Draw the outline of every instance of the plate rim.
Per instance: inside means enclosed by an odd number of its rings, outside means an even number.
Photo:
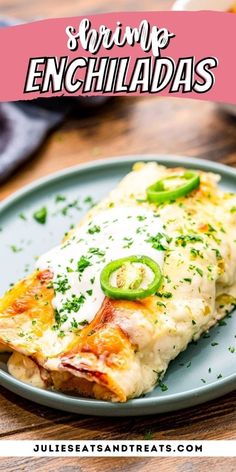
[[[231,392],[236,388],[236,373],[229,375],[223,379],[219,379],[207,385],[205,385],[182,392],[170,394],[166,394],[162,397],[144,397],[132,399],[125,403],[115,403],[99,400],[73,396],[54,391],[39,389],[16,379],[0,368],[0,384],[6,388],[23,397],[43,405],[66,411],[97,416],[123,416],[142,415],[172,411],[193,406],[214,399]],[[35,180],[29,184],[21,188],[0,202],[0,215],[12,205],[22,198],[48,185],[81,173],[98,168],[102,169],[120,165],[131,165],[136,162],[145,161],[143,162],[155,161],[167,165],[178,165],[213,172],[236,179],[236,169],[224,164],[200,158],[189,157],[181,155],[163,154],[136,154],[132,155],[123,155],[110,158],[98,159],[85,163],[80,164],[54,172]]]
[[[125,161],[131,164],[137,161],[158,161],[164,165],[169,160],[177,164],[181,161],[186,160],[189,167],[194,168],[196,164],[202,169],[211,172],[220,173],[220,172],[229,174],[232,177],[236,177],[236,169],[231,166],[206,159],[174,154],[134,154],[128,155],[123,155],[98,159],[65,168],[55,172],[51,172],[45,176],[39,178],[30,183],[25,185],[0,201],[0,211],[4,210],[18,199],[24,197],[26,193],[30,193],[36,189],[34,188],[40,189],[52,181],[57,181],[64,177],[67,178],[76,173],[85,172],[92,168],[105,167],[122,163]]]

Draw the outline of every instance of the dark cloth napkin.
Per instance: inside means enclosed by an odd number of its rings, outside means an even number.
[[[13,171],[28,159],[37,149],[42,143],[49,131],[61,123],[64,117],[63,111],[49,111],[37,105],[35,101],[27,103],[22,102],[10,103],[0,103],[0,183],[4,181],[7,177],[11,175]]]
[[[40,99],[28,101],[10,102],[0,103],[0,183],[7,179],[18,167],[29,159],[40,146],[43,142],[48,133],[58,126],[67,116],[77,108],[93,108],[102,105],[108,99],[105,97],[78,97],[70,98],[64,97],[54,98]],[[10,26],[18,23],[10,19],[0,19],[0,27]]]

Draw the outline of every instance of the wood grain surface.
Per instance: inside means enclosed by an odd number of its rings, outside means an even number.
[[[236,167],[236,120],[222,112],[212,103],[181,99],[167,99],[151,97],[141,98],[128,98],[112,99],[104,108],[87,113],[80,112],[50,136],[37,154],[6,183],[0,187],[0,199],[4,198],[22,186],[40,177],[59,169],[80,163],[106,157],[142,153],[158,153],[194,156],[217,161]],[[201,406],[173,413],[135,418],[97,418],[66,413],[43,407],[23,399],[0,387],[0,438],[20,439],[143,439],[148,431],[154,439],[236,439],[236,394],[234,393]],[[39,459],[13,458],[0,460],[0,471],[52,471],[56,468],[58,472],[96,472],[100,470],[118,472],[124,471],[197,472],[208,471],[210,467],[214,467],[215,471],[232,472],[236,470],[236,459],[224,458],[189,458],[149,458],[111,459],[43,458]],[[114,3],[104,0],[0,0],[0,14],[28,20],[33,18],[67,16],[98,12],[121,10],[145,10],[168,9],[173,1],[165,0],[119,0]]]

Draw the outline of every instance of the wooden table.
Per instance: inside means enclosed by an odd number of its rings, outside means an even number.
[[[42,148],[31,161],[22,168],[6,183],[0,187],[0,198],[4,198],[17,189],[37,178],[48,174],[56,170],[86,161],[112,156],[142,153],[172,153],[219,161],[236,167],[236,120],[220,112],[214,104],[197,101],[154,98],[127,98],[115,100],[89,116],[82,116],[67,122],[57,131],[50,136]],[[0,393],[1,414],[0,419],[0,438],[22,439],[143,439],[146,433],[150,431],[154,439],[236,439],[236,394],[231,394],[201,406],[173,413],[138,418],[97,418],[68,414],[39,406],[23,399],[1,388]],[[217,471],[233,472],[236,468],[235,459],[186,458],[138,459],[103,459],[49,458],[35,459],[19,458],[0,461],[0,471],[52,471],[69,472],[76,471],[85,472],[110,471],[155,471],[192,472],[205,471],[212,466]],[[171,6],[172,0],[121,0],[113,5],[107,0],[42,0],[38,2],[30,0],[0,0],[0,13],[28,20],[37,17],[66,16],[87,13],[120,10],[166,9]]]

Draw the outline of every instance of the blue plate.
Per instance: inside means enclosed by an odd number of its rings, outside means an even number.
[[[222,179],[220,185],[226,190],[236,192],[236,171],[228,167],[208,161],[183,157],[154,155],[156,156],[128,156],[86,164],[71,168],[42,179],[20,190],[1,204],[0,211],[1,246],[0,251],[0,291],[2,295],[9,285],[33,270],[35,258],[58,243],[71,225],[76,224],[88,209],[92,199],[97,202],[108,193],[126,173],[130,171],[134,162],[154,160],[168,166],[181,166],[220,173]],[[62,410],[83,414],[106,416],[124,416],[160,413],[179,409],[202,403],[225,394],[236,388],[236,320],[233,312],[221,326],[217,325],[196,343],[191,345],[171,363],[163,381],[168,388],[163,392],[159,386],[143,397],[120,404],[94,400],[47,391],[32,387],[11,377],[7,372],[6,362],[7,356],[2,354],[0,365],[0,383],[13,392],[37,403]],[[48,215],[46,225],[40,225],[33,218],[33,213],[44,206],[48,207]]]

